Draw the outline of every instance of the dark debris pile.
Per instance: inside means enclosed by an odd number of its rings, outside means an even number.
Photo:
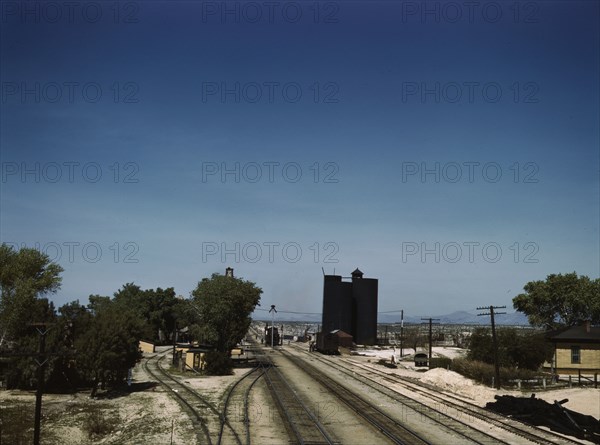
[[[594,442],[600,444],[600,421],[591,416],[582,414],[565,408],[561,404],[568,402],[568,399],[557,401],[553,404],[537,398],[533,395],[529,398],[509,396],[495,396],[496,402],[490,402],[486,404],[487,408],[496,412],[536,426],[545,426],[557,432]]]

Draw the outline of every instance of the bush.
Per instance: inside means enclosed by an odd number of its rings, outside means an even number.
[[[432,358],[430,361],[430,369],[437,368],[443,368],[447,369],[452,363],[452,359],[451,359],[447,357],[438,357],[436,358]]]
[[[99,407],[93,407],[86,415],[84,419],[83,429],[87,432],[88,438],[92,439],[97,438],[101,438],[108,435],[113,432],[120,421],[118,415],[108,417]]]
[[[214,351],[210,351],[205,354],[206,366],[205,370],[208,375],[228,375],[232,374],[233,362],[231,358],[228,353],[224,352]]]
[[[32,442],[33,436],[33,407],[29,405],[19,403],[19,405],[7,406],[8,400],[2,402],[4,406],[0,407],[0,444],[24,445],[28,445]]]
[[[451,366],[452,370],[466,377],[487,385],[491,384],[492,380],[495,375],[495,370],[493,365],[479,361],[471,360],[463,358],[453,359]],[[511,380],[526,380],[538,378],[538,373],[530,370],[524,369],[501,367],[500,372],[501,385],[506,386],[512,384]]]

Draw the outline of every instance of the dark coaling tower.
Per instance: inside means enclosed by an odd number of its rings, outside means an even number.
[[[363,278],[363,274],[358,268],[352,273],[351,281],[343,281],[342,276],[334,275],[324,275],[324,284],[322,326],[322,332],[326,333],[339,329],[352,335],[356,344],[371,345],[376,344],[377,336],[378,279]]]

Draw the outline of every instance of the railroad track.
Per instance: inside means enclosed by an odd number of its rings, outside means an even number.
[[[467,416],[479,419],[511,432],[530,441],[543,445],[578,445],[584,443],[553,432],[540,429],[528,424],[523,423],[513,419],[509,419],[451,394],[445,393],[441,393],[439,389],[432,385],[414,381],[404,377],[388,374],[383,376],[384,380],[393,383],[401,384],[410,389],[411,392],[421,394],[446,405],[451,405],[453,409],[459,411]],[[360,366],[373,375],[381,375],[375,370],[368,369],[368,367]]]
[[[244,375],[232,385],[229,388],[226,394],[222,411],[221,418],[222,419],[217,444],[228,443],[224,441],[225,426],[226,422],[230,423],[232,430],[235,430],[236,423],[240,423],[240,418],[243,425],[242,432],[238,431],[238,438],[243,436],[246,440],[246,445],[251,445],[250,434],[249,395],[253,387],[261,377],[263,377],[264,371],[261,366],[256,366]]]
[[[318,445],[323,444],[332,445],[337,443],[327,431],[315,415],[309,408],[300,398],[271,360],[259,350],[256,350],[257,360],[262,369],[266,384],[272,396],[286,425],[286,429],[290,435],[290,439],[294,440],[296,444],[307,445]]]
[[[282,351],[286,358],[304,371],[313,379],[324,387],[377,430],[386,436],[392,442],[399,445],[430,445],[430,442],[421,435],[402,424],[367,400],[324,374],[313,366],[284,351]]]
[[[583,443],[549,431],[543,430],[516,420],[507,418],[450,394],[441,392],[439,388],[410,380],[410,379],[393,374],[380,372],[368,366],[351,362],[351,367],[323,359],[314,354],[310,354],[298,348],[299,351],[334,368],[343,373],[361,381],[376,391],[388,395],[401,403],[412,404],[417,404],[427,408],[431,413],[448,417],[447,410],[442,411],[414,400],[413,397],[406,396],[383,385],[380,380],[402,385],[413,394],[416,393],[452,409],[461,417],[481,420],[487,424],[491,424],[527,440],[542,445],[579,445]],[[466,425],[473,431],[483,432],[476,429],[470,424]],[[377,380],[364,374],[366,373],[377,376]],[[363,369],[361,374],[357,373],[357,368]],[[496,439],[496,444],[500,441]]]
[[[166,376],[180,387],[187,388],[175,380],[170,376],[160,367],[159,362],[164,356],[156,355],[149,358],[143,363],[143,367],[148,374],[166,388],[169,394],[176,399],[181,406],[188,412],[193,422],[200,426],[202,434],[198,431],[197,434],[198,443],[203,443],[203,437],[208,445],[212,445],[212,442],[209,429],[206,421],[197,408],[196,402],[199,396],[190,398],[174,390],[171,384],[167,383],[162,377]],[[156,367],[152,371],[150,364],[152,362],[156,363]],[[206,404],[203,398],[202,403]]]

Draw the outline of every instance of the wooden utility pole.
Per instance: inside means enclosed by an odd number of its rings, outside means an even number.
[[[172,335],[172,364],[174,368],[178,365],[177,360],[177,354],[176,350],[177,344],[177,322],[175,319]]]
[[[436,321],[435,325],[436,324],[439,324],[440,319],[426,318],[421,318],[421,320],[425,320],[428,321],[429,327],[429,336],[428,334],[429,340],[429,357],[428,359],[429,369],[431,369],[432,349],[432,326],[434,321]]]
[[[275,305],[271,305],[271,310],[270,308],[269,312],[272,313],[271,333],[271,345],[273,349],[274,347],[274,316],[276,312]]]
[[[46,328],[47,323],[33,323],[39,335],[38,359],[37,357],[35,360],[38,366],[37,378],[38,380],[37,384],[34,425],[34,432],[33,445],[39,445],[40,441],[41,425],[41,413],[44,382],[45,367],[47,360],[45,349],[45,341],[46,335],[49,329]]]
[[[489,310],[489,312],[478,314],[478,316],[485,316],[490,315],[491,321],[492,334],[493,350],[493,355],[495,371],[495,383],[494,385],[496,389],[500,389],[500,374],[498,354],[498,346],[495,325],[495,315],[506,314],[506,312],[495,312],[494,309],[502,309],[507,307],[505,306],[495,306],[491,305],[488,307],[478,307],[477,310]]]
[[[401,318],[400,337],[400,356],[402,359],[403,355],[403,350],[404,334],[403,330],[404,328],[403,321],[404,323],[403,310],[401,310]]]

